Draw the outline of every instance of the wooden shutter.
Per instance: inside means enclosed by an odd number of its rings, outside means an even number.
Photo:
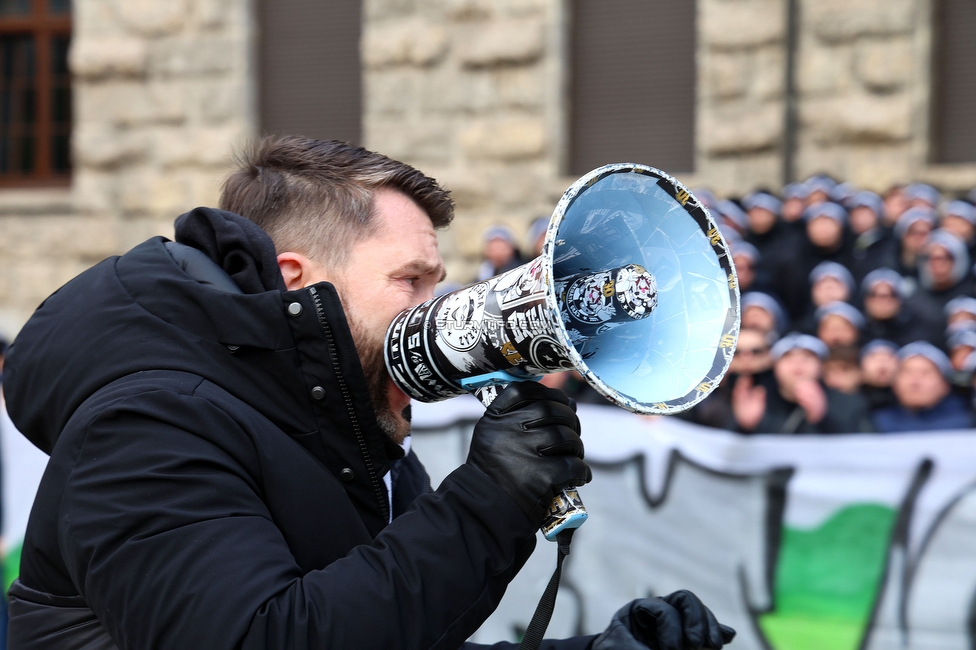
[[[572,0],[570,47],[570,173],[577,175],[611,162],[641,162],[672,172],[693,171],[695,107],[695,2],[658,0]]]
[[[972,0],[937,0],[936,5],[933,55],[932,154],[933,162],[948,163],[976,162],[976,2]]]
[[[361,141],[362,90],[359,45],[361,30],[361,0],[260,0],[258,13],[260,83],[259,96],[261,129],[264,133],[301,135],[321,139],[335,139],[357,143]]]

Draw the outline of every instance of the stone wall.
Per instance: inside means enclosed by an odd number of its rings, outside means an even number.
[[[452,280],[468,281],[473,275],[484,228],[495,223],[508,223],[520,234],[534,217],[550,213],[571,179],[559,178],[559,162],[562,157],[562,3],[557,0],[365,0],[363,47],[365,100],[364,129],[365,146],[415,165],[451,189],[457,202],[457,220],[441,241]]]
[[[757,186],[777,187],[782,177],[782,161],[785,100],[785,53],[786,23],[785,0],[698,0],[698,30],[697,63],[698,70],[697,131],[695,173],[681,178],[694,185],[707,185],[719,194],[736,194]]]
[[[249,2],[241,0],[74,0],[74,28],[69,63],[74,76],[73,176],[71,190],[5,190],[0,193],[0,331],[10,337],[45,296],[89,265],[156,234],[172,236],[172,222],[176,215],[195,206],[215,203],[219,185],[231,147],[253,133],[255,121],[251,64],[251,14]]]
[[[174,216],[198,204],[214,204],[229,151],[256,131],[253,0],[74,0],[75,26],[70,62],[75,78],[74,172],[71,190],[0,190],[0,332],[11,336],[44,296],[85,267],[155,234],[170,234]],[[456,224],[441,237],[452,280],[470,280],[477,263],[484,227],[506,222],[520,234],[534,217],[549,214],[572,178],[562,173],[566,150],[567,0],[363,0],[364,145],[411,163],[441,180],[455,195],[458,207]],[[796,176],[825,171],[874,190],[896,181],[926,180],[952,192],[976,185],[976,166],[927,164],[931,0],[800,0],[795,75],[798,126],[795,155]],[[784,150],[787,0],[698,0],[696,172],[679,176],[690,185],[708,185],[722,195],[742,194],[758,186],[781,186]]]
[[[896,182],[923,180],[955,193],[976,186],[976,165],[935,165],[928,163],[930,78],[932,29],[932,0],[798,0],[797,44],[795,54],[795,98],[798,118],[793,172],[799,180],[822,171],[880,192]],[[786,95],[787,0],[698,0],[699,18],[696,171],[684,179],[693,184],[710,186],[723,195],[741,194],[761,185],[775,189],[783,184]]]

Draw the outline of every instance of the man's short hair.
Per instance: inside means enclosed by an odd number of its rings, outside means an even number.
[[[388,189],[400,192],[415,202],[429,217],[435,228],[447,227],[453,218],[453,202],[448,191],[440,187],[437,182],[409,165],[357,146],[337,141],[315,140],[297,136],[268,136],[245,147],[236,156],[237,169],[224,181],[219,207],[253,221],[270,235],[278,252],[291,251],[300,253],[323,264],[336,267],[343,265],[353,244],[375,232],[374,199],[376,190]]]

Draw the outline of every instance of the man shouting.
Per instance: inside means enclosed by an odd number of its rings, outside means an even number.
[[[548,503],[559,489],[590,480],[573,405],[562,393],[529,383],[502,391],[475,429],[468,460],[432,492],[425,471],[409,448],[409,400],[388,378],[382,355],[385,331],[396,313],[430,298],[444,271],[435,232],[452,221],[453,201],[433,179],[402,163],[348,144],[288,137],[267,139],[250,148],[225,184],[220,210],[198,208],[176,220],[176,243],[158,237],[93,267],[49,297],[23,329],[10,352],[4,380],[10,414],[20,430],[51,457],[35,501],[24,544],[20,578],[10,590],[10,642],[14,648],[277,649],[459,648],[496,607],[507,585],[530,555]],[[622,609],[603,636],[544,642],[553,648],[719,647],[731,636],[693,595],[680,591],[666,598],[638,600]]]

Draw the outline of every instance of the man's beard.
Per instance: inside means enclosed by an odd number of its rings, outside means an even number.
[[[389,375],[385,363],[384,354],[385,338],[371,337],[361,325],[351,315],[347,318],[365,376],[379,428],[395,442],[399,444],[410,434],[410,424],[411,414],[409,405],[399,414],[394,413],[389,403],[388,386]]]

